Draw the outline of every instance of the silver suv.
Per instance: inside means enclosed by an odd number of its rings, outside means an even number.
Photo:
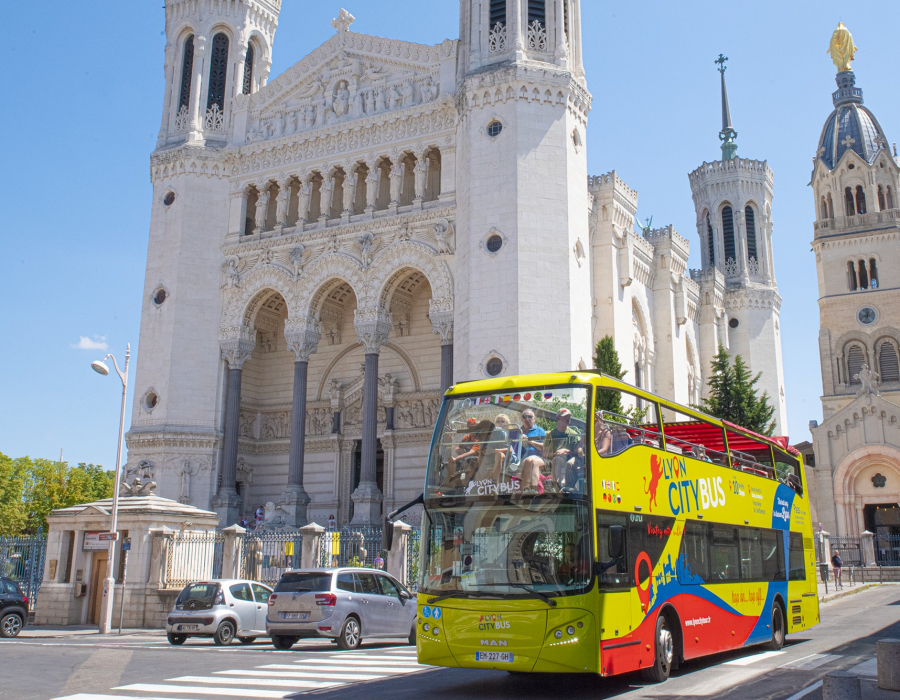
[[[333,639],[341,649],[356,649],[364,638],[407,638],[410,644],[415,644],[416,599],[401,583],[391,576],[377,570],[358,568],[339,568],[335,569],[310,569],[290,571],[283,574],[268,602],[266,629],[276,649],[286,650],[301,638],[321,637]]]
[[[168,615],[166,626],[168,641],[174,645],[181,645],[190,637],[212,637],[215,644],[221,646],[230,644],[236,636],[242,644],[250,644],[259,636],[266,635],[266,620],[267,606],[272,590],[264,585],[248,580],[215,579],[207,581],[191,583],[182,590],[177,599],[173,611]]]

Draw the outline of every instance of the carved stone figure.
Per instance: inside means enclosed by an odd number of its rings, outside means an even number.
[[[420,89],[423,104],[434,100],[437,95],[437,88],[430,77],[429,77]]]
[[[346,81],[342,81],[336,86],[333,104],[333,112],[339,117],[348,113],[349,103],[349,92]]]
[[[194,464],[189,460],[184,460],[181,471],[181,493],[179,498],[179,502],[185,504],[190,504],[190,483],[191,477],[196,475],[199,471],[199,464]]]
[[[431,230],[437,240],[440,254],[453,254],[454,250],[454,232],[452,224],[446,219],[439,219],[434,225]]]
[[[348,215],[352,213],[354,206],[356,196],[357,178],[357,174],[350,169],[350,167],[344,167],[347,174],[344,179],[343,186],[343,213]]]
[[[255,232],[257,232],[265,230],[268,210],[269,196],[270,196],[268,190],[260,192],[257,200],[255,218]]]
[[[278,138],[284,135],[285,127],[285,117],[283,113],[276,115],[274,122],[274,137]]]
[[[290,259],[293,266],[293,271],[295,278],[300,276],[303,269],[305,248],[302,243],[298,243],[290,252]]]
[[[870,369],[867,364],[863,364],[859,373],[854,375],[853,379],[860,381],[861,387],[857,392],[857,396],[866,395],[880,395],[876,387],[880,378],[880,374]]]
[[[279,188],[279,192],[276,198],[276,223],[280,226],[285,226],[287,218],[290,193],[290,188],[285,184]]]
[[[376,111],[380,113],[388,110],[388,97],[386,88],[381,88],[377,90],[376,101]]]
[[[298,129],[298,123],[299,115],[297,112],[293,112],[287,117],[287,121],[285,135],[292,135],[296,133]]]
[[[418,159],[414,168],[415,184],[415,197],[418,199],[422,199],[424,195],[428,170],[428,160],[423,156]]]
[[[838,72],[848,71],[852,69],[851,63],[854,59],[857,48],[854,43],[851,33],[841,21],[839,23],[831,38],[828,50],[832,60],[836,67]]]
[[[238,256],[227,256],[222,268],[226,278],[225,287],[229,289],[239,286],[240,282],[240,276],[238,272],[238,267],[240,260]]]
[[[402,104],[402,97],[396,86],[391,86],[389,89],[390,109],[394,110],[401,108]]]
[[[365,112],[364,107],[364,99],[362,93],[357,92],[353,99],[353,105],[351,113],[354,118],[358,118],[364,116]]]
[[[412,106],[415,104],[415,92],[413,84],[408,81],[401,86],[402,106],[404,108]]]
[[[331,379],[329,383],[329,398],[334,401],[340,400],[340,395],[342,388],[342,384],[339,380],[335,379]]]
[[[333,200],[333,194],[334,182],[333,177],[329,175],[323,179],[320,189],[320,217],[328,218],[330,217]]]
[[[365,94],[365,110],[367,114],[374,114],[376,109],[375,104],[375,89],[370,89]]]
[[[313,186],[311,181],[308,179],[303,183],[301,185],[298,194],[298,220],[304,223],[308,221],[309,204]]]
[[[371,265],[372,259],[372,250],[375,238],[372,232],[366,232],[359,240],[360,250],[360,254],[363,264],[366,269]]]
[[[390,173],[390,180],[391,204],[399,204],[405,170],[405,164],[398,160],[392,165]]]
[[[315,114],[314,127],[320,127],[325,124],[326,114],[326,101],[324,97],[318,100],[315,105]]]
[[[376,205],[379,186],[379,179],[380,169],[374,166],[370,168],[366,178],[366,192],[367,208],[373,209]]]
[[[312,128],[315,124],[316,117],[315,108],[313,105],[307,105],[303,110],[303,127],[307,130]]]
[[[120,483],[120,492],[123,497],[135,497],[152,495],[157,486],[156,482],[150,481],[144,483],[140,477],[136,477],[130,486],[124,482]]]

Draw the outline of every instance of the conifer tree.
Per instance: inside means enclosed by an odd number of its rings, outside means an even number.
[[[609,335],[605,335],[596,345],[593,361],[595,368],[612,377],[622,379],[626,373],[621,366],[618,354],[615,348],[613,338]],[[621,402],[621,392],[610,390],[599,390],[597,400],[597,409],[621,415],[625,414]]]
[[[763,435],[771,435],[776,424],[772,419],[775,409],[769,403],[769,397],[767,391],[758,397],[755,385],[760,378],[761,372],[751,378],[750,372],[740,355],[735,356],[733,365],[727,352],[721,344],[717,353],[711,363],[712,374],[707,384],[709,388],[709,397],[701,400],[700,409],[713,416],[736,424]]]

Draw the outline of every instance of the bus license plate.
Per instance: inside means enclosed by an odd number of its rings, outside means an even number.
[[[183,624],[179,626],[179,631],[197,631],[199,628],[199,624]]]
[[[303,612],[288,612],[284,614],[284,619],[288,619],[295,620],[297,619],[304,620],[307,618],[307,613]]]
[[[514,654],[510,652],[476,652],[476,661],[501,662],[513,662],[514,658]]]

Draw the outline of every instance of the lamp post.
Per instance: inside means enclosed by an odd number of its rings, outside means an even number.
[[[111,519],[110,533],[117,533],[118,502],[121,477],[121,463],[126,403],[128,369],[130,358],[130,344],[127,344],[124,371],[120,371],[115,358],[112,354],[108,354],[103,361],[96,361],[91,364],[92,369],[104,376],[109,375],[109,369],[104,361],[111,359],[123,386],[117,451]],[[103,594],[100,614],[99,633],[104,634],[110,633],[113,615],[113,598],[115,581],[114,568],[115,549],[117,540],[109,540],[109,546],[106,577],[103,583]]]

